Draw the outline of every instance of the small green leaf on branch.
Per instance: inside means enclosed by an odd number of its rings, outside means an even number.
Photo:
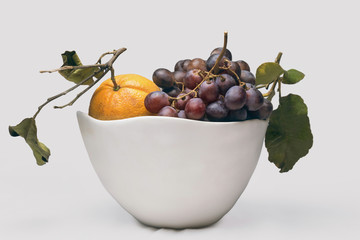
[[[299,71],[294,69],[289,69],[291,70],[285,71],[282,83],[289,84],[294,84],[300,81],[304,78],[305,75],[303,73]]]
[[[27,118],[15,126],[9,126],[9,131],[10,135],[14,137],[19,136],[23,137],[32,150],[35,157],[38,165],[43,165],[48,162],[48,160],[50,156],[50,150],[42,143],[38,141],[36,123],[34,118]]]
[[[280,98],[279,106],[271,115],[265,139],[265,145],[269,154],[269,161],[274,163],[280,170],[280,172],[286,172],[292,169],[295,164],[300,158],[306,156],[313,144],[313,136],[310,128],[310,124],[307,112],[307,107],[303,100],[299,95],[290,94],[287,96]]]
[[[91,68],[72,69],[62,70],[58,72],[66,79],[77,84],[78,83],[79,83],[83,80],[89,77],[95,72],[99,70],[99,68],[97,67],[89,67]],[[76,51],[67,51],[62,54],[61,55],[63,60],[63,64],[62,67],[71,66],[73,67],[82,66],[80,59],[77,54]],[[89,85],[93,83],[93,79],[90,79],[83,84],[85,85]]]
[[[274,81],[279,77],[285,72],[283,68],[277,63],[271,62],[261,64],[257,69],[256,74],[256,85],[263,84],[268,84]]]

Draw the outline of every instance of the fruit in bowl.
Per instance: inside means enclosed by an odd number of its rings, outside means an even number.
[[[312,145],[312,135],[306,105],[300,96],[292,94],[281,96],[280,85],[285,84],[294,84],[303,79],[304,75],[295,69],[284,70],[280,65],[281,52],[274,62],[267,62],[258,67],[255,75],[251,73],[249,65],[243,60],[233,61],[233,55],[227,48],[227,33],[224,34],[224,46],[214,49],[206,60],[199,58],[181,60],[176,63],[173,72],[164,68],[156,69],[153,74],[153,82],[137,74],[126,74],[115,76],[112,64],[125,49],[121,49],[103,54],[95,65],[83,66],[75,52],[67,52],[63,54],[64,65],[59,69],[44,72],[59,72],[68,80],[75,82],[75,86],[48,99],[31,118],[27,118],[15,126],[9,126],[10,136],[22,136],[32,149],[38,165],[47,163],[51,151],[37,139],[35,118],[44,106],[82,85],[89,85],[69,103],[55,108],[62,108],[71,105],[110,71],[111,78],[103,82],[95,92],[90,102],[89,114],[78,112],[78,122],[85,145],[94,168],[104,186],[115,199],[131,214],[140,221],[151,226],[177,228],[202,227],[216,222],[230,210],[244,190],[257,164],[264,139],[270,160],[283,172],[289,171],[299,159],[307,154]],[[279,106],[274,112],[271,100],[277,91],[279,92]],[[106,63],[101,63],[102,57],[110,54],[114,56]],[[260,91],[266,89],[265,94]]]

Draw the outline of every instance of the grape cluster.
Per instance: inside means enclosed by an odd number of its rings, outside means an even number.
[[[231,52],[227,49],[222,54],[222,47],[213,50],[207,60],[199,58],[181,60],[176,63],[173,72],[164,68],[160,68],[154,71],[152,78],[155,84],[163,90],[149,93],[145,99],[145,107],[150,112],[162,116],[167,116],[185,118],[197,120],[220,121],[242,121],[250,119],[259,119],[264,120],[269,117],[273,109],[271,102],[263,97],[262,93],[255,87],[255,76],[251,73],[249,65],[244,60],[233,61]]]

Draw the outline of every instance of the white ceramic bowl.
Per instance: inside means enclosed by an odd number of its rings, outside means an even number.
[[[172,228],[193,228],[206,226],[216,222],[220,219],[231,209],[246,187],[257,164],[268,123],[262,120],[252,120],[241,122],[205,122],[176,118],[152,116],[110,121],[99,121],[82,112],[78,112],[77,116],[82,136],[92,164],[103,185],[119,204],[140,222],[150,226]]]

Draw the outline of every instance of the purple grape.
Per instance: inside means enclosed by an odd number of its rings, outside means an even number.
[[[180,110],[184,110],[187,103],[191,98],[190,96],[191,94],[186,95],[185,93],[181,93],[177,96],[179,99],[174,100],[175,102],[174,104],[175,108]],[[185,97],[182,97],[183,96]]]
[[[210,54],[210,55],[219,54],[220,54],[223,48],[221,47],[217,47],[219,48],[215,48]],[[226,57],[230,60],[232,60],[232,55],[230,51],[231,50],[226,49],[224,55]]]
[[[218,100],[214,102],[209,104],[206,108],[206,114],[209,120],[216,121],[224,120],[227,116],[229,111],[225,106],[224,102],[220,100]]]
[[[180,94],[181,90],[176,86],[174,86],[170,88],[163,89],[164,92],[168,94],[168,95],[172,97],[176,97]]]
[[[220,71],[226,73],[230,75],[235,79],[236,79],[240,78],[241,74],[241,70],[238,64],[234,62],[225,62],[225,67],[229,69],[227,69]]]
[[[198,95],[199,93],[199,97],[206,103],[210,103],[213,102],[217,100],[219,95],[219,90],[217,85],[214,81],[208,80],[206,80],[200,85]]]
[[[193,89],[202,81],[202,77],[199,75],[200,71],[201,70],[195,69],[194,69],[187,72],[184,78],[184,83],[186,88]]]
[[[261,120],[265,120],[269,118],[273,110],[273,106],[271,102],[269,100],[265,99],[263,104],[258,110],[251,112],[249,112],[249,115],[253,117],[252,118],[260,119]]]
[[[249,111],[255,111],[259,109],[263,104],[264,102],[264,98],[262,94],[258,89],[254,88],[249,88],[246,90],[247,102],[246,100],[246,105]]]
[[[190,61],[188,66],[187,67],[187,71],[195,69],[197,69],[205,71],[207,70],[206,67],[206,63],[203,59],[199,58],[195,58]]]
[[[231,121],[243,121],[247,119],[247,114],[248,112],[246,108],[240,108],[242,109],[234,110],[230,111],[229,113],[229,117]]]
[[[177,111],[172,107],[170,106],[166,106],[162,108],[161,109],[158,114],[158,116],[163,116],[174,117],[178,117]]]
[[[246,62],[242,60],[239,60],[235,62],[240,66],[241,70],[243,70],[250,71],[250,67],[249,66],[247,62],[246,64]]]
[[[190,119],[199,120],[203,118],[205,114],[206,108],[206,106],[202,99],[198,98],[193,98],[189,100],[185,107],[185,111],[186,117]]]
[[[189,59],[185,59],[182,66],[183,70],[183,71],[187,72],[189,70],[187,69],[189,64],[191,60]]]
[[[154,113],[158,113],[163,107],[171,105],[170,104],[168,95],[164,92],[160,91],[155,91],[150,93],[145,97],[144,103],[145,107],[149,112]]]
[[[186,72],[182,71],[175,71],[174,73],[173,71],[173,76],[176,83],[180,83],[178,82],[183,83],[184,81],[184,79]]]
[[[180,110],[178,113],[178,117],[181,118],[186,118],[186,115],[184,110]]]
[[[228,74],[221,74],[217,77],[216,77],[215,81],[219,89],[219,93],[222,95],[225,95],[229,88],[236,85],[236,82],[232,76]]]
[[[244,88],[239,86],[233,86],[227,91],[224,98],[226,107],[230,110],[235,110],[240,109],[245,105],[246,101],[246,92]]]
[[[185,60],[180,60],[175,64],[174,69],[174,71],[184,71],[183,66]]]
[[[251,72],[244,70],[242,71],[241,72],[240,79],[242,82],[249,83],[255,85],[255,77]]]
[[[219,54],[213,54],[215,55],[211,55],[207,60],[206,63],[206,67],[209,72],[215,64],[217,59],[219,56]],[[220,67],[224,67],[226,61],[230,61],[228,57],[223,56],[223,57],[220,61],[220,62],[218,66]]]
[[[172,87],[175,83],[172,72],[164,68],[160,68],[156,70],[155,70],[152,77],[153,81],[158,87],[163,88],[168,88]]]

